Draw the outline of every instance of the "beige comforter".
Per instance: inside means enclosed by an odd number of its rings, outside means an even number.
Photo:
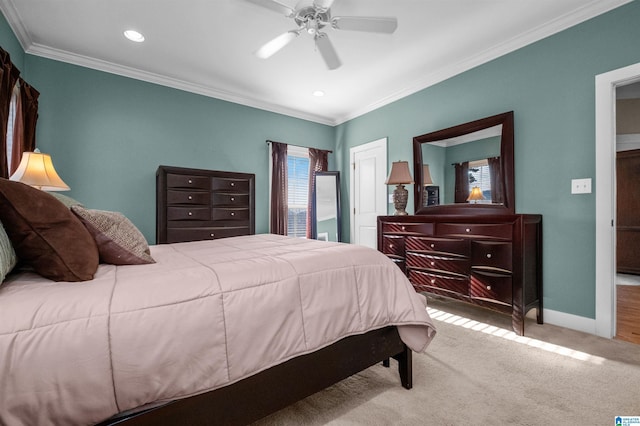
[[[81,283],[53,282],[32,273],[17,273],[0,287],[0,425],[92,424],[117,413],[156,401],[170,400],[201,393],[236,381],[291,358],[324,347],[344,337],[392,324],[398,325],[402,339],[415,351],[423,351],[436,333],[425,309],[424,297],[416,294],[398,267],[377,251],[354,245],[323,242],[270,235],[257,235],[211,241],[152,246],[150,251],[158,263],[150,265],[125,266],[101,265],[93,281]]]

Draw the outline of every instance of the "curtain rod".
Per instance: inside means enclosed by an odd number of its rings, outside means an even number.
[[[284,143],[286,145],[290,145],[299,147],[303,148],[312,149],[316,149],[318,148],[313,148],[304,146],[289,144]],[[282,142],[273,141],[269,140],[266,140],[266,143],[269,144],[273,142],[279,143],[283,143]],[[334,152],[331,150],[322,150],[332,154]]]

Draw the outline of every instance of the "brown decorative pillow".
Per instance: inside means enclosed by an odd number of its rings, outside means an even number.
[[[117,212],[88,209],[81,206],[76,205],[71,207],[71,211],[79,217],[96,241],[98,248],[101,262],[118,265],[128,265],[156,263],[151,256],[147,241],[142,234],[129,219],[122,214]]]
[[[98,251],[94,240],[84,226],[70,211],[66,206],[49,194],[25,184],[0,178],[0,220],[3,224],[20,261],[31,267],[39,274],[54,281],[80,281],[91,280],[98,267]]]

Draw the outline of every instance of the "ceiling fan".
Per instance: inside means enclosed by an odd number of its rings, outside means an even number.
[[[313,0],[310,6],[308,1],[300,1],[294,9],[275,0],[246,0],[246,1],[282,14],[293,19],[297,25],[296,29],[288,31],[271,40],[258,49],[254,54],[260,58],[268,58],[284,47],[300,35],[303,31],[314,37],[315,43],[328,68],[332,70],[341,66],[341,62],[327,34],[321,30],[328,27],[338,30],[360,31],[391,34],[397,29],[397,19],[393,17],[368,17],[340,16],[332,17],[330,9],[335,0]]]

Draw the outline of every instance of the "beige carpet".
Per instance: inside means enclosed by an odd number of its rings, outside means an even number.
[[[390,369],[377,365],[262,420],[255,425],[561,425],[601,426],[615,425],[614,416],[640,416],[640,346],[626,342],[606,339],[550,325],[538,325],[531,319],[527,321],[524,340],[510,331],[510,318],[487,310],[441,299],[429,299],[429,305],[439,332],[425,354],[414,354],[414,386],[412,390],[402,389],[397,374],[397,364],[393,361]]]

